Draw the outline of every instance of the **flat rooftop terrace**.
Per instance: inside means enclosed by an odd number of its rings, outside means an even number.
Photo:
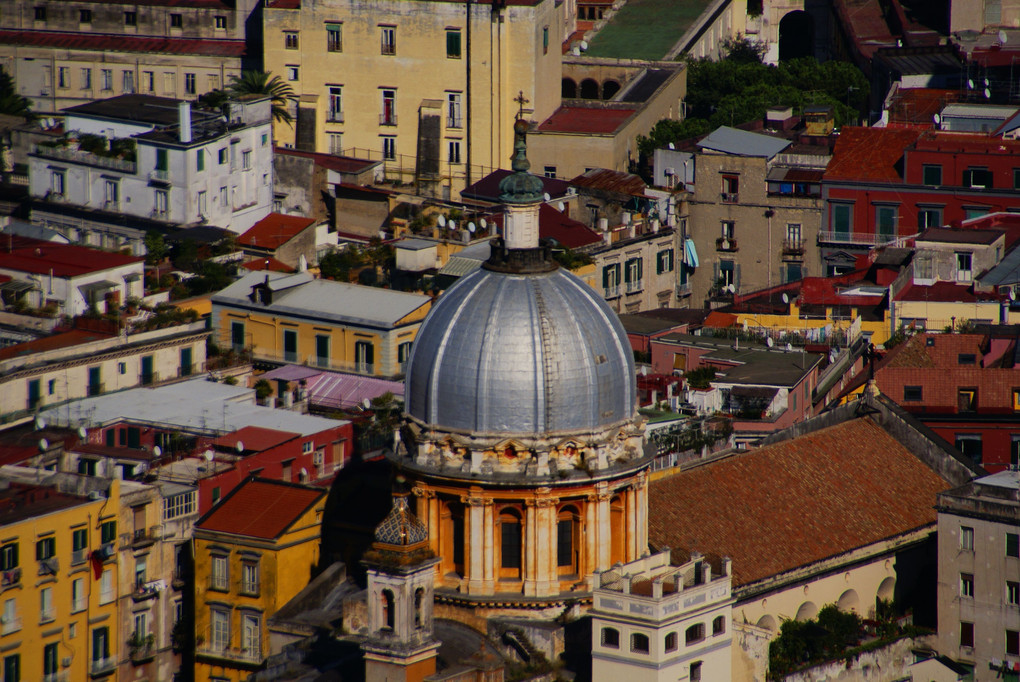
[[[630,0],[605,27],[594,36],[586,53],[586,56],[608,58],[628,58],[650,60],[662,60],[710,3],[710,0]]]

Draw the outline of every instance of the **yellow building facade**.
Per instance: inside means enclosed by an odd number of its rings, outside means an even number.
[[[215,295],[212,300],[212,322],[214,337],[221,346],[251,350],[255,359],[281,363],[300,364],[379,377],[396,377],[401,375],[419,326],[431,307],[429,296],[316,279],[307,274],[283,275],[276,273],[254,272]]]
[[[118,616],[118,582],[115,544],[120,506],[120,481],[112,480],[108,492],[73,494],[54,487],[12,482],[2,493],[5,509],[0,516],[0,662],[4,680],[81,680],[97,678],[116,680],[119,659],[127,653]]]
[[[776,314],[732,311],[736,317],[738,325],[745,326],[749,332],[765,330],[772,332],[796,332],[804,335],[814,330],[828,329],[831,333],[848,334],[853,338],[862,333],[870,336],[871,342],[877,345],[883,344],[889,338],[891,325],[888,319],[888,313],[884,313],[881,319],[866,319],[857,308],[852,308],[849,317],[834,316],[832,307],[826,307],[824,317],[820,315],[804,316],[796,301],[790,301],[788,314]]]
[[[327,0],[307,3],[270,2],[263,11],[265,69],[289,82],[297,97],[294,127],[276,124],[274,134],[277,145],[384,160],[386,179],[415,180],[416,157],[428,158],[419,178],[436,183],[436,193],[456,197],[459,190],[496,168],[506,166],[512,151],[514,114],[523,108],[527,119],[543,121],[561,102],[561,40],[573,15],[566,12],[573,5],[552,0],[518,0],[490,3],[460,3],[384,0],[367,4],[350,0]]]
[[[245,680],[269,654],[269,632],[265,621],[307,585],[319,560],[320,531],[326,491],[296,484],[252,478],[236,488],[197,523],[194,535],[194,562],[196,668],[195,681]]]

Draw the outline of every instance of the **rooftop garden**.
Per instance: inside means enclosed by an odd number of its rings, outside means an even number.
[[[657,60],[665,58],[677,41],[695,21],[709,4],[708,0],[630,0],[617,13],[608,24],[593,37],[586,54],[593,57],[646,59]]]

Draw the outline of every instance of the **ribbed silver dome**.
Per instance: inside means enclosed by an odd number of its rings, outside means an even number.
[[[614,312],[596,292],[566,270],[527,274],[497,272],[483,268],[463,278],[441,296],[420,328],[412,352],[405,391],[408,414],[433,428],[482,434],[533,435],[570,432],[590,432],[635,417],[636,384],[632,351],[621,323]]]

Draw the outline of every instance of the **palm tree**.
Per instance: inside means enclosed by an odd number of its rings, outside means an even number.
[[[274,120],[292,124],[292,118],[287,108],[289,103],[295,96],[291,86],[282,80],[279,76],[260,71],[243,71],[240,77],[232,76],[228,87],[232,94],[237,95],[257,94],[270,96],[272,101],[272,113]]]

